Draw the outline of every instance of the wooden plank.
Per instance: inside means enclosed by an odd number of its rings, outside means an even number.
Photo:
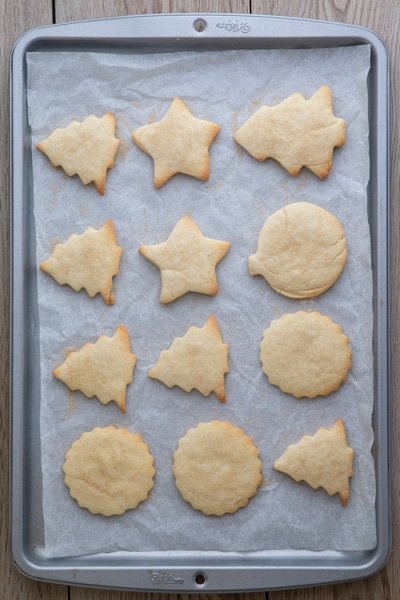
[[[211,12],[219,12],[250,13],[250,0],[145,0],[65,0],[56,0],[55,5],[55,14],[56,22],[64,22],[83,19],[101,18],[139,14],[149,14],[171,12],[200,12],[204,13]]]
[[[20,574],[13,564],[8,547],[8,483],[7,479],[8,463],[8,441],[9,437],[7,408],[8,404],[8,345],[9,299],[8,295],[9,285],[9,201],[9,190],[8,113],[7,109],[9,89],[8,81],[9,57],[13,44],[24,31],[33,27],[52,23],[52,0],[37,0],[31,3],[24,0],[14,0],[10,2],[0,0],[1,7],[0,32],[1,47],[0,58],[0,221],[0,275],[2,292],[0,296],[0,461],[0,501],[1,505],[0,522],[0,597],[5,599],[36,600],[47,598],[54,600],[68,600],[68,587],[36,582]]]

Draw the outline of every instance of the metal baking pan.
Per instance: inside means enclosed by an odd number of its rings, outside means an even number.
[[[168,592],[222,592],[268,590],[341,582],[367,577],[384,566],[390,551],[389,431],[389,244],[388,58],[386,49],[380,38],[372,31],[361,27],[303,19],[231,14],[173,14],[125,17],[47,26],[28,31],[16,42],[11,57],[11,136],[10,168],[11,178],[11,297],[10,414],[11,435],[10,546],[15,565],[26,575],[36,579],[68,584],[130,590]],[[373,266],[374,352],[374,403],[373,422],[375,441],[377,546],[372,550],[363,552],[303,552],[291,551],[246,553],[186,552],[176,555],[166,552],[135,553],[123,552],[51,559],[46,558],[44,548],[41,487],[39,413],[40,401],[38,317],[30,130],[27,113],[27,83],[26,52],[41,51],[153,52],[191,50],[315,48],[344,46],[369,43],[372,52],[369,78],[370,178],[368,193]]]

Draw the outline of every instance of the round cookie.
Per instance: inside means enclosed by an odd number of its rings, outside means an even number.
[[[133,434],[125,429],[118,429],[113,426],[102,428],[98,427],[89,432],[83,433],[79,439],[74,442],[66,453],[63,468],[65,476],[65,483],[69,487],[71,496],[76,499],[79,505],[95,514],[100,513],[106,516],[123,514],[126,510],[136,508],[139,503],[145,500],[153,486],[153,479],[155,472],[153,465],[154,460],[139,434]]]
[[[325,396],[337,389],[346,378],[351,365],[351,351],[348,338],[343,334],[341,327],[333,322],[328,316],[324,316],[316,311],[310,312],[300,311],[293,314],[285,314],[280,318],[272,321],[270,327],[264,331],[262,341],[260,345],[260,356],[263,371],[267,376],[270,383],[277,386],[284,392],[289,393],[297,398],[308,397]]]
[[[262,480],[261,469],[262,465],[258,457],[258,451],[250,437],[246,436],[242,430],[227,422],[214,420],[207,423],[199,423],[197,427],[188,430],[180,440],[174,456],[173,472],[175,477],[176,485],[182,496],[194,509],[202,511],[205,515],[215,515],[220,516],[226,513],[234,513],[241,507],[246,506],[250,498],[254,496]]]
[[[248,258],[248,267],[251,275],[262,275],[274,290],[288,297],[295,298],[310,298],[322,294],[338,279],[345,265],[347,257],[347,245],[342,226],[336,217],[324,208],[305,202],[296,202],[278,210],[267,219],[260,232],[256,253]]]

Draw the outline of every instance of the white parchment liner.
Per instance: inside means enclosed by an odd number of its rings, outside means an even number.
[[[66,286],[58,286],[52,278],[38,271],[41,359],[41,429],[45,550],[47,556],[77,555],[102,551],[254,551],[287,549],[324,550],[366,550],[376,545],[374,464],[371,456],[373,391],[371,263],[366,191],[369,175],[367,77],[370,63],[369,46],[311,50],[269,50],[163,54],[33,53],[27,54],[29,118],[32,129],[34,197],[38,263],[48,256],[55,241],[64,241],[73,233],[81,233],[90,225],[99,229],[108,218],[113,219],[119,245],[124,248],[120,275],[115,278],[115,306],[106,306],[100,296],[90,299],[83,290],[78,294]],[[342,221],[348,243],[348,262],[337,284],[317,299],[304,301],[286,299],[273,291],[261,277],[249,277],[246,258],[255,251],[259,232],[266,218],[277,209],[296,201],[310,201],[328,209]],[[188,428],[212,419],[228,420],[243,428],[259,448],[265,482],[246,508],[221,518],[203,516],[180,498],[171,472],[173,451]],[[235,144],[232,133],[263,103],[275,104],[296,91],[310,97],[324,83],[332,88],[335,115],[347,120],[346,146],[335,150],[332,173],[322,182],[305,169],[294,179],[272,159],[260,164]],[[62,466],[66,449],[85,431],[112,423],[140,433],[155,457],[156,477],[151,497],[136,509],[118,517],[95,516],[76,505],[63,481]],[[270,385],[261,370],[258,344],[272,319],[300,309],[320,311],[339,323],[350,340],[354,362],[347,381],[327,398],[297,400]],[[175,95],[185,101],[194,115],[219,123],[222,129],[211,149],[211,177],[206,183],[178,174],[158,191],[152,187],[152,161],[131,142],[132,129],[162,117]],[[139,244],[154,244],[166,239],[179,217],[189,213],[206,236],[231,241],[231,249],[217,267],[220,294],[214,297],[189,294],[163,307],[159,302],[159,270],[138,254]],[[70,391],[52,376],[52,368],[64,358],[65,349],[95,341],[101,333],[111,335],[120,322],[128,328],[133,352],[138,355],[133,384],[128,387],[126,416],[113,403],[106,406]],[[227,404],[221,405],[213,395],[205,398],[195,391],[189,394],[148,378],[147,372],[175,336],[182,336],[190,325],[201,326],[211,313],[217,317],[224,341],[229,344],[230,373],[226,377]],[[116,116],[121,143],[114,168],[108,172],[105,197],[51,166],[49,160],[33,146],[57,127],[92,114],[101,116],[110,109]],[[273,470],[272,463],[288,445],[324,426],[330,426],[342,416],[355,457],[349,505],[343,509],[337,496],[332,498]]]

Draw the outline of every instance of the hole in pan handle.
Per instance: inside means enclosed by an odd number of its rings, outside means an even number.
[[[207,580],[206,574],[202,572],[196,572],[194,576],[194,580],[198,587],[199,586],[203,586],[206,582],[206,578]]]
[[[195,20],[193,25],[195,30],[200,33],[204,31],[205,30],[207,25],[206,21],[202,18],[199,18]]]

